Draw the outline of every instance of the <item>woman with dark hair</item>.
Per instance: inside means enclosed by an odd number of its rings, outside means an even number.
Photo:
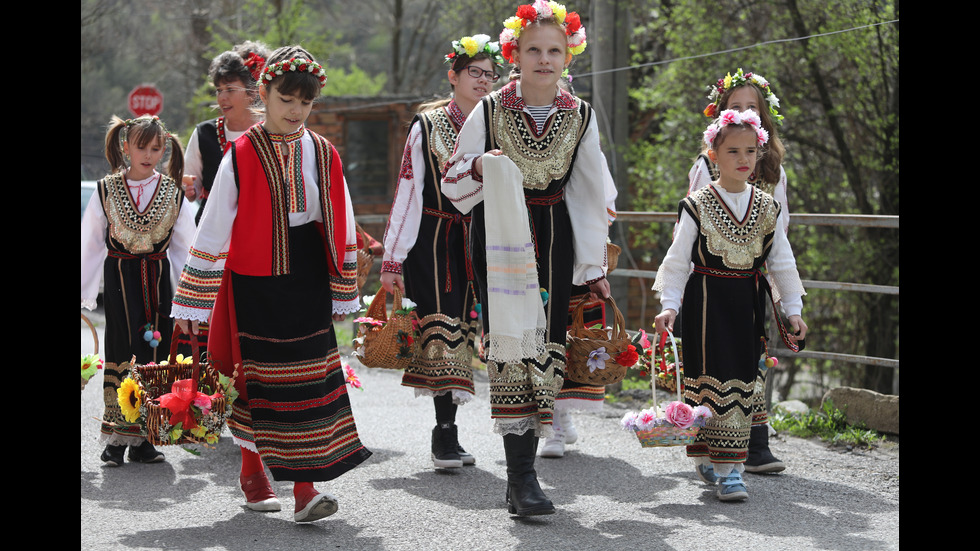
[[[251,126],[260,120],[252,108],[259,102],[259,95],[257,81],[269,55],[268,47],[258,42],[247,41],[214,58],[209,69],[209,77],[215,88],[216,108],[222,113],[216,118],[199,123],[191,134],[185,153],[183,185],[187,198],[192,201],[200,198],[201,205],[194,222],[199,223],[221,159],[231,144]]]

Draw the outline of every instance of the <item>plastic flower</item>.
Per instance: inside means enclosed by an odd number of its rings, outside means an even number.
[[[140,408],[142,404],[142,392],[138,384],[132,378],[128,377],[122,381],[117,393],[117,399],[123,415],[127,422],[134,423],[138,421],[140,417]]]
[[[732,78],[731,73],[727,73],[723,80],[723,88],[726,90],[731,87],[732,83]]]
[[[616,362],[620,365],[628,368],[634,366],[639,359],[638,353],[633,345],[628,345],[626,350],[617,355]]]
[[[381,321],[374,318],[361,316],[353,320],[355,323],[359,323],[368,324],[376,326],[381,326],[385,323]]]
[[[81,377],[86,380],[88,380],[95,374],[98,369],[102,369],[103,365],[103,362],[97,354],[90,354],[81,356]]]
[[[695,418],[693,408],[685,403],[677,401],[673,401],[666,406],[665,413],[665,419],[672,424],[679,428],[684,429],[690,428],[694,422]]]
[[[610,355],[605,351],[605,347],[600,347],[590,352],[587,362],[590,373],[595,371],[597,369],[604,369],[606,360],[610,359]]]
[[[201,426],[197,426],[190,430],[191,435],[197,438],[203,438],[207,434],[207,430]]]
[[[474,56],[478,51],[478,46],[477,42],[474,38],[470,37],[463,37],[459,42],[461,46],[465,49],[467,55]]]
[[[559,24],[563,24],[566,16],[566,9],[564,5],[558,3],[553,1],[546,2],[547,3],[552,12],[555,19]]]
[[[345,376],[346,384],[347,384],[354,388],[357,388],[363,391],[362,384],[352,368],[348,365],[344,363],[343,369]]]
[[[170,410],[171,414],[169,421],[171,425],[183,424],[188,430],[198,426],[191,408],[192,404],[200,408],[206,402],[208,411],[210,411],[211,398],[193,387],[194,380],[190,379],[184,379],[173,382],[170,392],[159,397],[160,405]]]
[[[403,296],[401,305],[403,310],[410,311],[416,308],[418,305],[411,300]]]

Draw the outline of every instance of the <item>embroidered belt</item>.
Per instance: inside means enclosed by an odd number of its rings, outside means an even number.
[[[469,215],[463,215],[457,212],[455,213],[446,212],[431,208],[423,208],[423,214],[427,214],[442,219],[447,220],[445,236],[446,240],[446,279],[445,292],[451,292],[452,288],[451,272],[450,267],[450,255],[449,240],[451,228],[454,223],[461,224],[463,229],[465,264],[468,281],[472,281],[474,277],[471,261],[472,256],[470,250],[469,227],[472,217]]]
[[[773,316],[781,337],[785,345],[794,352],[799,352],[800,346],[788,339],[789,329],[781,322],[775,301],[772,296],[772,291],[768,280],[759,269],[747,270],[724,269],[712,268],[695,264],[692,272],[711,277],[742,279],[755,278],[756,289],[761,289],[765,293],[754,300],[755,306],[756,333],[764,343],[768,340],[765,333],[764,323],[765,315],[765,294],[769,297],[773,310]]]
[[[529,206],[550,206],[562,202],[564,198],[564,189],[555,194],[548,196],[543,196],[525,197],[526,203]],[[530,225],[531,236],[534,244],[535,254],[536,258],[540,257],[534,225],[533,218],[528,212],[528,218]]]
[[[144,312],[147,323],[151,323],[152,306],[159,303],[158,286],[151,283],[155,281],[159,281],[159,268],[156,262],[167,258],[167,251],[136,255],[120,251],[112,250],[108,250],[108,256],[114,258],[128,260],[140,260],[140,279]]]

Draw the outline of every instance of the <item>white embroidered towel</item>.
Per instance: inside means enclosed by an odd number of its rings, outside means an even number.
[[[485,215],[489,324],[490,328],[488,358],[495,361],[513,363],[525,358],[539,357],[544,354],[545,314],[539,288],[534,252],[523,189],[523,176],[519,168],[507,157],[484,154],[483,159],[483,185]]]

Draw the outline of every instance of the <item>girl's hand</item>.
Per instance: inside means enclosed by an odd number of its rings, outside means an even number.
[[[655,318],[655,328],[658,335],[664,332],[665,329],[673,332],[674,327],[674,323],[677,313],[674,309],[666,309]]]
[[[389,294],[394,294],[394,287],[397,286],[402,292],[404,295],[405,288],[402,276],[400,274],[392,272],[382,272],[380,278],[383,287]]]
[[[175,321],[180,328],[183,333],[187,335],[198,335],[199,331],[199,323],[197,320],[177,319]]]
[[[802,319],[800,315],[791,315],[788,319],[793,330],[789,335],[789,339],[793,342],[805,339],[808,327]]]
[[[609,282],[605,277],[593,283],[589,284],[589,286],[591,293],[590,300],[604,300],[610,298],[611,295]]]
[[[474,163],[474,170],[478,176],[482,177],[483,173],[482,160],[482,155],[479,157],[477,157]],[[486,154],[490,154],[496,156],[502,155],[503,153],[500,149],[495,149],[486,152]]]
[[[182,177],[182,187],[184,191],[186,198],[190,201],[195,201],[197,197],[197,192],[195,182],[196,176],[187,175]]]

